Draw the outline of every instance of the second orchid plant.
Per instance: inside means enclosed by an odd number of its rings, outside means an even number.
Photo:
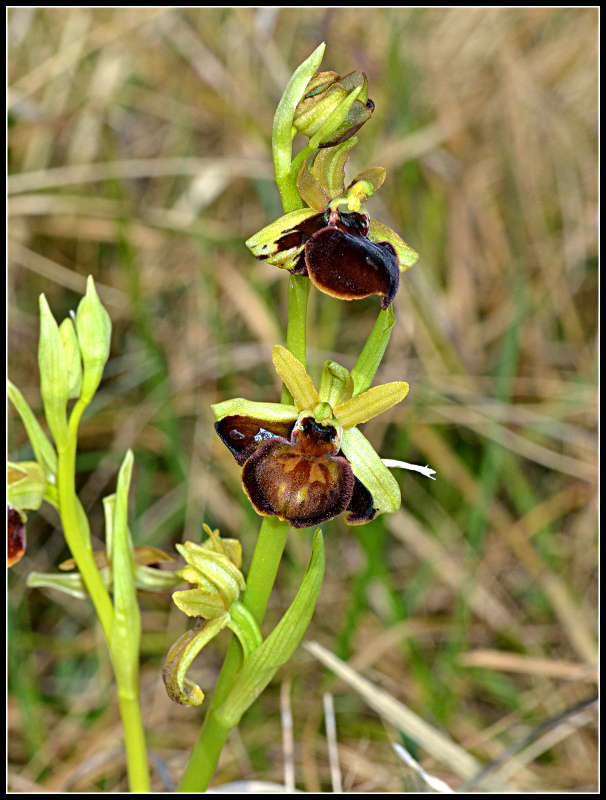
[[[172,594],[176,606],[194,620],[192,627],[169,649],[162,673],[169,697],[182,705],[200,706],[205,694],[186,676],[190,664],[206,643],[225,627],[235,633],[179,790],[200,792],[208,786],[229,732],[296,649],[312,617],[324,576],[324,548],[321,530],[315,530],[309,563],[293,602],[273,631],[264,638],[260,629],[290,528],[316,527],[342,514],[347,525],[361,525],[401,507],[400,489],[388,467],[404,467],[432,477],[433,470],[398,461],[383,461],[358,427],[405,399],[409,386],[403,381],[371,386],[395,324],[392,306],[402,273],[416,262],[419,255],[388,227],[370,217],[365,205],[386,179],[383,167],[368,167],[346,184],[345,168],[358,139],[354,135],[374,112],[364,73],[357,71],[342,77],[333,72],[318,72],[324,51],[324,43],[294,72],[275,114],[272,141],[275,176],[285,214],[246,241],[253,256],[286,271],[289,279],[286,348],[276,343],[272,353],[274,367],[283,384],[281,402],[255,402],[239,397],[214,404],[215,430],[240,467],[243,491],[263,520],[248,576],[243,575],[240,543],[204,526],[208,539],[202,544],[176,545],[187,565],[174,573],[150,567],[166,557],[159,551],[132,546],[125,513],[133,455],[125,458],[116,495],[106,501],[106,553],[92,553],[87,519],[74,491],[76,439],[79,417],[96,389],[109,354],[110,324],[90,278],[87,293],[74,319],[57,326],[43,299],[39,358],[42,392],[48,425],[56,443],[52,446],[14,386],[10,393],[28,431],[37,461],[8,465],[12,564],[23,551],[25,512],[47,501],[58,509],[73,558],[60,567],[79,570],[69,575],[30,575],[29,585],[56,587],[77,597],[92,597],[111,651],[121,702],[131,789],[146,791],[149,785],[138,699],[137,668],[140,629],[135,589],[166,591],[186,581],[191,587]],[[317,387],[306,372],[306,308],[311,284],[324,293],[349,301],[378,294],[381,308],[373,329],[351,372],[334,361],[326,361]],[[291,142],[298,131],[309,141],[293,159]],[[66,422],[67,401],[77,399]]]
[[[409,386],[402,381],[372,387],[395,321],[392,306],[402,273],[416,262],[419,255],[391,229],[370,217],[365,204],[386,179],[383,167],[369,167],[346,184],[344,170],[357,140],[353,134],[371,117],[375,106],[368,96],[366,75],[358,71],[341,78],[335,72],[317,72],[325,50],[323,44],[294,72],[275,114],[272,141],[275,175],[285,214],[245,242],[254,256],[289,273],[289,312],[285,346],[275,345],[271,358],[284,387],[281,402],[255,402],[239,397],[213,405],[216,431],[241,468],[242,489],[263,521],[243,596],[219,612],[205,607],[210,588],[190,589],[190,595],[203,591],[201,604],[178,605],[198,620],[199,632],[189,631],[167,659],[164,672],[169,692],[180,702],[200,702],[200,695],[184,683],[182,664],[191,662],[191,654],[209,639],[208,620],[214,620],[217,631],[230,620],[237,637],[232,643],[200,735],[180,788],[189,791],[207,787],[226,735],[298,645],[308,625],[323,580],[324,560],[321,530],[314,535],[310,562],[295,600],[274,631],[263,642],[259,629],[289,529],[317,526],[344,513],[347,525],[366,524],[379,514],[396,511],[401,505],[400,488],[386,465],[414,469],[432,478],[433,470],[397,461],[384,462],[357,427],[405,399]],[[372,332],[351,372],[334,361],[325,362],[318,388],[306,372],[306,306],[311,283],[322,292],[347,301],[379,294],[381,309]],[[308,144],[292,159],[292,138],[299,131],[309,138]],[[246,608],[246,635],[242,630],[241,610]],[[205,583],[214,578],[202,569]]]

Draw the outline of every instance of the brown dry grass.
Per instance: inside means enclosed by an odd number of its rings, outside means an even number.
[[[37,295],[43,291],[60,320],[76,305],[88,273],[93,275],[114,323],[113,352],[103,389],[81,428],[80,489],[97,537],[102,536],[100,498],[113,490],[118,463],[130,445],[137,457],[132,525],[137,542],[171,547],[182,538],[199,539],[203,520],[241,538],[249,559],[259,523],[243,498],[233,460],[211,433],[210,403],[234,395],[273,400],[279,395],[268,352],[284,332],[286,276],[251,258],[242,241],[279,215],[269,143],[273,111],[291,72],[323,39],[328,44],[324,69],[366,70],[377,112],[361,133],[352,173],[378,163],[389,171],[386,184],[371,202],[372,215],[390,225],[421,253],[421,260],[405,277],[395,304],[397,324],[378,380],[407,379],[412,389],[402,408],[365,426],[383,456],[428,463],[438,472],[435,484],[411,473],[398,475],[405,499],[401,512],[353,532],[338,521],[327,526],[327,577],[307,639],[316,640],[485,764],[519,741],[523,748],[490,775],[525,792],[595,790],[597,763],[594,705],[546,730],[537,727],[592,694],[596,663],[597,289],[597,9],[154,9],[18,8],[9,12],[9,365],[11,377],[39,413],[37,363]],[[14,791],[125,789],[119,725],[107,656],[86,604],[24,589],[28,571],[51,569],[66,555],[53,513],[44,509],[30,524],[28,554],[11,574],[9,751]],[[291,680],[295,779],[306,790],[331,789],[321,692],[334,694],[339,755],[345,791],[416,791],[419,785],[388,743],[402,740],[425,767],[458,788],[464,776],[373,711],[372,702],[301,649],[230,737],[215,782],[251,777],[282,781],[283,759],[279,681]],[[201,721],[198,712],[170,704],[158,676],[162,655],[186,624],[164,598],[143,598],[142,694],[158,791],[167,788],[161,765],[177,780]],[[327,356],[351,366],[376,316],[375,299],[345,305],[313,293],[310,362],[316,372]],[[273,620],[293,595],[308,554],[308,538],[291,535],[270,611]],[[210,692],[227,642],[219,638],[194,667],[195,679]],[[24,433],[15,420],[9,445],[13,458],[27,457]]]

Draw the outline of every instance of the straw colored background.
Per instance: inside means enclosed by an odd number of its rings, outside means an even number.
[[[236,464],[213,432],[210,403],[235,396],[276,402],[280,388],[270,364],[270,347],[284,338],[287,275],[252,258],[242,242],[281,213],[269,155],[272,114],[292,71],[322,41],[328,43],[323,69],[366,71],[377,112],[360,133],[350,175],[375,164],[387,168],[388,180],[368,205],[372,216],[396,229],[422,256],[404,276],[394,306],[397,324],[376,382],[405,379],[412,387],[404,403],[363,428],[383,457],[431,464],[438,480],[399,471],[403,510],[353,531],[337,520],[326,525],[327,576],[307,639],[318,642],[485,764],[516,743],[519,751],[491,773],[510,788],[531,791],[596,790],[595,704],[550,727],[537,727],[594,694],[596,656],[597,9],[24,9],[9,11],[9,372],[38,414],[37,297],[43,291],[59,321],[76,306],[91,273],[114,325],[112,355],[101,390],[82,425],[78,486],[91,517],[96,549],[102,549],[101,497],[114,490],[117,468],[128,446],[136,456],[131,520],[136,542],[173,550],[175,540],[200,540],[202,521],[242,540],[247,565],[260,523],[242,494]],[[24,588],[29,570],[52,570],[68,555],[52,508],[30,516],[28,555],[10,572],[9,751],[13,790],[116,791],[126,788],[117,709],[106,652],[87,603]],[[395,755],[389,741],[404,743],[424,767],[458,789],[464,778],[439,752],[420,747],[302,648],[233,732],[214,780],[219,783],[248,777],[282,782],[284,761],[293,763],[297,787],[309,790],[339,788],[329,768],[322,693],[333,693],[342,785],[352,791],[415,791],[423,784]],[[143,606],[142,700],[158,792],[178,780],[200,723],[200,712],[170,704],[159,677],[163,654],[188,623],[164,596],[145,596]],[[377,298],[345,304],[311,290],[309,360],[315,378],[327,357],[351,367],[377,315]],[[309,532],[292,532],[268,615],[270,625],[291,600],[309,555]],[[191,675],[210,693],[227,643],[222,635],[195,662]],[[30,457],[21,423],[12,416],[9,449],[13,459]],[[294,757],[283,751],[280,707],[291,702]]]

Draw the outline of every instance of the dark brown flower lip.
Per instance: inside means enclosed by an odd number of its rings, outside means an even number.
[[[367,238],[354,235],[335,226],[329,226],[315,233],[306,244],[304,250],[307,273],[316,286],[321,290],[336,297],[349,300],[362,298],[374,294],[382,294],[381,307],[385,310],[390,306],[395,298],[399,285],[399,266],[396,251],[390,242],[372,242]]]
[[[331,455],[313,456],[303,452],[299,446],[283,442],[277,438],[265,442],[245,463],[242,469],[242,481],[244,489],[256,510],[261,514],[277,516],[288,521],[293,528],[304,528],[323,523],[346,511],[352,497],[355,479],[347,458]]]
[[[292,499],[310,477],[315,465],[321,474],[330,477],[330,467],[325,475],[327,465],[336,462],[340,485],[339,491],[329,492],[329,498],[316,498],[317,508],[312,511],[299,508],[287,518],[294,528],[309,527],[326,521],[348,511],[346,522],[351,525],[366,523],[376,516],[372,494],[354,474],[348,460],[342,451],[337,447],[329,426],[320,424],[311,418],[300,420],[297,430],[295,422],[272,423],[233,414],[214,424],[218,434],[241,467],[243,487],[253,506],[260,514],[280,516],[280,503],[276,501],[276,487],[267,488],[268,483],[275,483],[282,467],[274,462],[272,479],[272,459],[280,449],[283,463],[287,454],[291,454],[300,460],[299,474],[294,476],[298,482],[290,486],[291,506],[297,505]]]
[[[354,476],[355,481],[351,500],[346,510],[350,512],[346,518],[347,524],[352,525],[363,524],[374,519],[376,515],[373,498],[370,492],[358,478]]]

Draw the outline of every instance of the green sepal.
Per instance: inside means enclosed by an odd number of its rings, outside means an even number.
[[[371,218],[368,239],[373,242],[377,242],[386,241],[392,244],[396,251],[400,272],[404,272],[418,261],[420,255],[412,248],[391,229],[383,224]]]
[[[280,666],[290,659],[306,631],[322,586],[325,559],[322,534],[319,528],[314,535],[310,560],[299,589],[291,605],[275,628],[263,643],[247,658],[238,675],[237,681],[225,700],[216,711],[216,719],[230,729],[238,724],[243,714],[266,687]]]
[[[37,462],[43,469],[48,482],[56,485],[57,461],[57,456],[53,447],[20,391],[12,382],[8,380],[8,397],[15,407],[24,425]]]
[[[318,212],[312,208],[305,208],[291,211],[269,225],[247,240],[245,244],[256,258],[265,260],[268,264],[289,270],[293,269],[299,256],[304,248],[304,243],[282,250],[280,241],[283,236],[288,236],[293,228],[313,216],[317,216]]]
[[[207,534],[209,538],[201,543],[201,547],[223,554],[239,569],[242,567],[242,549],[240,541],[236,539],[221,537],[218,529],[213,531],[206,523],[203,523],[203,529]]]
[[[366,391],[371,385],[381,361],[390,338],[392,329],[395,323],[395,318],[391,305],[388,309],[380,311],[377,320],[369,337],[355,365],[351,371],[351,376],[354,383],[353,397]]]
[[[111,559],[113,586],[113,604],[114,612],[109,643],[113,666],[116,674],[120,676],[119,685],[136,689],[138,685],[139,650],[141,635],[141,623],[134,578],[135,568],[131,542],[128,527],[128,497],[134,459],[132,450],[128,449],[118,474],[113,521],[113,543]]]
[[[337,363],[333,361],[326,361],[323,368],[318,394],[323,402],[328,402],[333,409],[347,400],[352,397],[354,389],[354,383],[348,370]]]
[[[381,167],[371,167],[358,174],[351,182],[348,188],[350,188],[360,182],[366,182],[370,183],[375,193],[383,183],[386,177],[386,170]]]
[[[359,140],[355,136],[335,147],[322,149],[316,152],[310,165],[309,161],[302,165],[298,175],[297,184],[300,195],[310,207],[319,211],[325,209],[333,198],[341,196],[344,192],[345,167],[353,149]]]
[[[186,678],[186,673],[195,657],[206,644],[230,622],[230,615],[226,610],[222,615],[211,620],[197,619],[192,629],[183,634],[172,646],[168,652],[163,667],[162,674],[166,689],[170,698],[179,704],[191,706],[198,706],[203,702],[204,694],[200,688],[193,682]]]
[[[341,449],[350,463],[353,473],[364,485],[372,495],[374,508],[380,513],[397,511],[401,504],[401,495],[399,487],[394,477],[383,463],[371,444],[356,427],[343,431],[341,442]]]
[[[264,403],[252,401],[241,398],[235,398],[215,404],[211,406],[217,420],[220,421],[228,416],[236,415],[248,417],[269,422],[280,422],[295,421],[299,413],[296,407],[291,405],[283,405],[276,403]]]
[[[312,173],[309,168],[308,162],[304,162],[299,171],[297,179],[297,188],[301,197],[312,210],[323,211],[328,205],[331,198],[322,184],[318,182]],[[328,152],[330,153],[332,149],[319,151],[319,153]]]
[[[405,382],[400,381],[376,386],[346,401],[335,409],[335,414],[345,430],[367,421],[380,414],[402,401],[408,392],[410,386]]]
[[[317,132],[348,94],[348,90],[337,81],[327,86],[323,92],[313,92],[305,96],[299,103],[293,117],[293,127],[309,139]]]
[[[46,489],[46,479],[44,471],[37,462],[9,462],[7,464],[7,502],[18,511],[37,510],[44,500]]]
[[[292,395],[295,405],[299,412],[305,409],[313,408],[320,403],[320,398],[311,380],[302,364],[285,348],[277,344],[272,350],[272,357],[276,371]]]
[[[44,405],[46,419],[57,446],[61,446],[67,439],[68,435],[66,412],[69,395],[69,385],[67,369],[67,362],[58,326],[54,318],[43,293],[39,299],[40,309],[40,333],[38,351],[38,359],[40,374],[40,390]]]
[[[79,398],[82,385],[82,364],[79,344],[73,322],[71,318],[65,318],[59,327],[59,331],[62,341],[65,354],[69,387],[69,398],[74,399]]]
[[[109,357],[111,336],[111,321],[109,316],[98,298],[93,278],[88,276],[86,294],[79,303],[76,315],[76,328],[83,364],[83,376],[80,396],[87,404],[92,399],[101,381],[104,367]]]

